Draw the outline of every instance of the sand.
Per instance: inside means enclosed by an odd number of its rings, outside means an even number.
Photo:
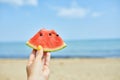
[[[49,80],[120,80],[120,58],[117,59],[113,58],[114,59],[110,58],[106,59],[105,58],[101,59],[100,58],[98,59],[97,59],[93,58],[95,59],[89,58],[87,59],[83,58],[77,59],[79,58],[74,59],[70,58],[71,59],[51,59],[50,68],[51,72]],[[27,80],[26,77],[26,66],[27,60],[25,59],[0,59],[0,80]]]

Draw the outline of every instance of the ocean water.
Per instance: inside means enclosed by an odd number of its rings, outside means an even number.
[[[71,40],[65,41],[67,45],[67,47],[62,50],[55,52],[53,52],[51,53],[52,57],[57,58],[62,58],[77,57],[81,57],[79,58],[84,57],[89,58],[93,57],[91,58],[95,57],[93,58],[100,57],[104,58],[107,57],[120,57],[120,39],[113,39],[109,40]],[[0,58],[28,58],[32,49],[25,45],[25,42],[1,42],[0,45]]]

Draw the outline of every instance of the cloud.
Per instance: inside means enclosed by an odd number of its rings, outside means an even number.
[[[59,9],[57,15],[58,13],[58,16],[73,17],[77,18],[77,17],[81,18],[86,16],[88,14],[89,10],[82,8],[75,8],[71,7],[73,8],[61,8]]]
[[[63,7],[55,8],[56,12],[57,10],[57,15],[60,16],[66,17],[77,18],[81,18],[86,17],[89,12],[89,9],[80,7],[78,6],[77,2],[74,1],[74,3],[73,1],[69,8]]]
[[[95,11],[93,11],[89,8],[84,8],[79,6],[77,2],[74,0],[69,7],[52,7],[53,10],[57,11],[57,15],[61,17],[74,18],[81,18],[92,17],[90,16],[95,17],[99,17],[103,15],[103,13]]]
[[[11,5],[21,6],[26,5],[37,6],[38,4],[38,0],[0,0],[0,3],[13,4]]]
[[[103,13],[98,12],[94,12],[90,15],[93,17],[98,17],[103,15]]]

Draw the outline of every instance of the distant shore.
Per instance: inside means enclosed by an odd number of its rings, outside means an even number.
[[[51,58],[50,68],[51,72],[50,79],[48,80],[56,80],[57,77],[57,80],[120,80],[120,58],[69,58],[65,59],[65,58],[60,59],[62,58],[56,59],[58,58],[53,58],[52,60]],[[26,70],[27,59],[0,59],[0,80],[27,80],[26,77]]]

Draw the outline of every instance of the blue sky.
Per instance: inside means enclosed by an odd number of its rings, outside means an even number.
[[[78,40],[83,39],[109,39],[120,38],[120,0],[0,0],[0,41],[25,41],[27,40],[36,33],[39,29],[44,28],[51,29],[55,29],[65,40],[74,39]]]

